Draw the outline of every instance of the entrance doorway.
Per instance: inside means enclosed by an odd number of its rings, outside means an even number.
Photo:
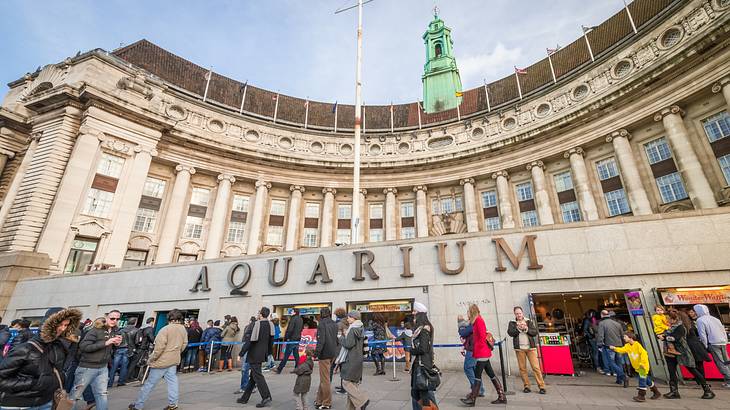
[[[170,311],[156,311],[155,330],[155,335],[166,325],[168,324],[167,315]],[[186,320],[198,319],[199,313],[198,308],[193,310],[181,310]]]
[[[413,299],[405,299],[401,300],[389,300],[373,301],[351,302],[347,302],[347,311],[355,310],[361,313],[361,319],[366,329],[365,334],[368,341],[373,340],[373,332],[371,329],[374,321],[378,315],[386,322],[391,333],[397,337],[405,330],[405,324],[408,323],[412,324]],[[384,356],[386,360],[392,360],[393,354],[398,361],[405,359],[405,350],[401,347],[396,347],[389,341]]]
[[[127,326],[130,318],[136,318],[136,327],[139,328],[144,324],[144,312],[122,312],[118,326],[120,328]]]
[[[279,320],[279,324],[281,331],[280,339],[283,339],[288,324],[291,318],[294,314],[294,310],[297,309],[303,321],[303,326],[299,351],[300,357],[304,354],[309,343],[316,341],[317,330],[317,326],[321,318],[321,309],[325,307],[331,308],[331,303],[317,303],[313,304],[283,305],[274,306],[274,310]],[[275,350],[275,357],[279,358],[283,354],[284,350],[280,345],[276,345]]]

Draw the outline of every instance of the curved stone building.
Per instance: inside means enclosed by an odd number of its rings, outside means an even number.
[[[3,280],[0,302],[8,317],[39,317],[48,306],[74,305],[91,317],[117,306],[126,315],[151,316],[178,307],[204,320],[230,313],[245,317],[261,305],[274,306],[283,317],[296,305],[316,318],[319,306],[330,305],[389,315],[391,322],[402,319],[414,300],[428,304],[442,342],[455,342],[454,316],[478,302],[495,334],[504,336],[514,304],[529,308],[544,332],[575,338],[583,310],[610,307],[625,313],[625,320],[643,333],[651,327],[635,305],[650,311],[656,303],[717,300],[716,313],[730,326],[730,207],[730,68],[730,3],[726,0],[636,0],[620,12],[565,47],[516,74],[464,92],[458,108],[427,115],[418,103],[363,107],[362,180],[360,192],[352,192],[354,106],[315,101],[279,94],[215,74],[144,40],[111,52],[98,49],[47,66],[12,82],[0,108],[0,276]],[[351,238],[351,214],[362,220],[359,237]],[[460,359],[456,350],[439,356],[444,362]],[[353,194],[361,196],[361,209],[351,209]],[[662,361],[655,348],[652,360]]]

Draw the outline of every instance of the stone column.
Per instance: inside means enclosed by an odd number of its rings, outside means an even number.
[[[417,237],[428,237],[428,206],[426,193],[428,189],[426,185],[418,185],[413,188],[413,190],[416,194],[416,225]]]
[[[253,255],[258,254],[261,241],[262,229],[263,224],[266,211],[265,206],[267,202],[268,192],[272,185],[268,182],[261,180],[255,182],[256,194],[254,202],[254,206],[249,225],[248,255]]]
[[[570,150],[564,153],[564,157],[569,159],[570,163],[575,191],[582,215],[582,220],[587,221],[597,220],[599,217],[596,203],[590,186],[586,167],[584,159],[584,152],[581,146]]]
[[[512,212],[512,209],[510,189],[508,181],[509,176],[506,171],[499,171],[492,174],[492,178],[496,180],[499,206],[499,211],[501,219],[501,224],[503,229],[515,228],[515,224]]]
[[[534,194],[534,199],[539,218],[540,225],[550,225],[554,224],[554,220],[551,207],[549,196],[547,192],[544,171],[545,167],[543,161],[534,161],[525,167],[531,172]]]
[[[717,93],[722,92],[727,105],[730,110],[730,75],[721,79],[716,83],[712,87],[712,92]]]
[[[617,160],[620,167],[622,179],[631,208],[634,215],[647,215],[653,213],[646,192],[642,183],[636,162],[629,141],[631,136],[625,129],[621,129],[606,137],[606,141],[612,143]]]
[[[323,188],[324,200],[322,218],[322,230],[320,247],[328,247],[333,245],[333,223],[335,215],[334,204],[334,196],[336,193],[336,188]],[[361,229],[362,227],[362,221],[361,223]]]
[[[127,248],[128,242],[134,225],[137,211],[153,156],[157,156],[157,151],[150,147],[136,146],[134,150],[136,154],[132,160],[131,169],[124,190],[118,193],[120,205],[114,218],[106,252],[101,254],[100,262],[110,264],[116,267],[121,267]]]
[[[655,121],[662,121],[670,143],[672,147],[677,164],[679,170],[687,187],[688,194],[695,207],[700,209],[713,208],[718,207],[714,194],[707,179],[697,156],[691,144],[686,127],[682,119],[683,111],[680,107],[675,105],[663,109],[654,116]]]
[[[224,173],[217,176],[219,182],[211,218],[206,247],[203,259],[214,259],[219,258],[224,240],[226,222],[228,218],[232,184],[236,181],[234,176]]]
[[[294,250],[298,249],[298,230],[301,218],[301,205],[302,195],[305,191],[304,186],[294,185],[290,185],[291,197],[288,215],[288,222],[286,234],[285,247],[286,251]]]
[[[459,183],[463,186],[463,190],[466,222],[468,232],[476,232],[479,230],[478,225],[478,220],[474,186],[475,182],[474,178],[466,178],[460,180]]]
[[[36,133],[31,137],[23,159],[16,172],[5,196],[2,207],[0,210],[0,231],[2,228],[18,193],[21,183],[37,149],[42,133]]]
[[[358,216],[360,217],[359,224],[358,235],[357,242],[352,243],[365,243],[365,230],[364,228],[365,224],[363,218],[364,214],[365,216],[367,190],[361,187],[360,192],[360,200],[359,207],[360,207]]]
[[[397,239],[397,213],[396,200],[397,188],[387,188],[382,191],[385,195],[385,240],[393,240]]]
[[[12,159],[15,155],[13,152],[0,149],[0,176],[1,176],[6,165],[8,160]]]
[[[175,170],[177,174],[170,197],[168,202],[168,206],[162,226],[162,230],[160,235],[158,252],[155,259],[154,264],[173,263],[173,258],[179,237],[180,228],[183,223],[183,216],[187,203],[187,196],[190,184],[191,177],[196,171],[194,167],[180,164],[176,166]]]

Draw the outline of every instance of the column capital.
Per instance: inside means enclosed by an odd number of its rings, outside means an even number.
[[[507,179],[509,179],[509,175],[507,171],[503,170],[495,172],[492,175],[492,179],[496,179],[499,177],[503,177]]]
[[[178,173],[182,171],[185,171],[191,174],[192,175],[196,173],[196,169],[192,166],[180,164],[178,164],[175,168],[176,173]]]
[[[391,193],[395,195],[398,193],[397,188],[387,188],[383,189],[383,194],[387,194]]]
[[[298,185],[290,185],[290,187],[289,188],[292,193],[295,191],[299,191],[300,193],[304,193],[306,190],[304,186]]]
[[[151,147],[140,145],[138,145],[133,148],[134,152],[138,154],[142,152],[148,153],[151,157],[156,157],[158,156],[158,152],[155,147]]]
[[[368,191],[366,190],[368,189],[362,188],[359,189],[360,194],[364,196],[367,195]]]
[[[217,180],[220,182],[224,181],[222,180],[227,180],[232,184],[236,182],[236,180],[234,176],[230,174],[222,173],[218,175]]]
[[[261,187],[265,187],[268,191],[271,187],[271,183],[263,180],[257,180],[255,183],[255,188],[257,189]]]
[[[526,167],[527,170],[531,170],[533,167],[537,167],[544,170],[545,168],[545,167],[544,163],[540,160],[536,161],[534,161],[528,164]]]
[[[325,194],[331,194],[333,195],[337,193],[337,190],[334,188],[330,187],[326,187],[322,189],[322,193]]]
[[[426,192],[428,191],[428,187],[425,185],[418,185],[413,187],[413,192],[423,191]]]
[[[619,138],[625,138],[629,141],[632,137],[632,134],[630,133],[625,129],[620,129],[616,131],[613,131],[610,135],[606,136],[606,142],[612,142],[614,139]]]
[[[654,116],[654,120],[657,122],[662,121],[663,118],[669,115],[676,114],[684,117],[685,111],[677,105],[673,105],[664,108],[657,112]]]
[[[716,82],[713,84],[711,89],[713,93],[720,93],[724,87],[725,87],[730,85],[730,76],[727,76],[720,79]]]
[[[29,143],[34,141],[38,142],[41,138],[43,134],[43,131],[35,131],[37,132],[32,132],[28,140]]]
[[[563,154],[564,158],[570,158],[571,155],[577,155],[584,156],[585,154],[584,150],[580,147],[576,147],[570,149]]]

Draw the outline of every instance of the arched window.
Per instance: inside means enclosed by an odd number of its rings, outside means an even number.
[[[442,53],[442,47],[440,43],[436,43],[435,48],[435,57],[437,58],[441,57]]]

